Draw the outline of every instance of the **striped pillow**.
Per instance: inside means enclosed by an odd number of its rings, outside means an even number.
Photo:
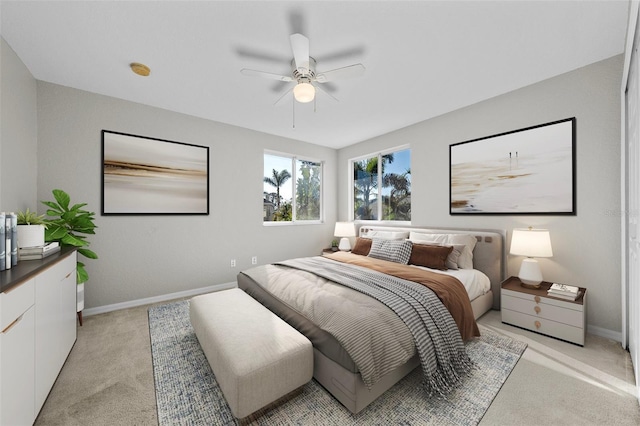
[[[368,255],[370,257],[407,265],[411,255],[412,247],[412,242],[408,240],[391,240],[374,238],[372,241],[371,248]]]

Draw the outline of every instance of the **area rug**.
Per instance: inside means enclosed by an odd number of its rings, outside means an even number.
[[[466,347],[469,355],[477,367],[472,374],[465,379],[464,385],[444,399],[437,397],[427,398],[421,386],[422,377],[420,368],[416,369],[357,415],[352,414],[337,401],[314,379],[303,387],[301,393],[255,418],[249,423],[255,425],[336,425],[391,424],[414,425],[477,425],[526,348],[525,344],[485,329],[481,329],[482,336],[467,343]],[[149,308],[149,323],[159,426],[178,425],[233,425],[237,423],[232,415],[197,339],[189,320],[189,309],[188,300]]]

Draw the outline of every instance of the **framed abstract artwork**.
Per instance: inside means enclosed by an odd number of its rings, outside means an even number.
[[[576,119],[574,117],[450,145],[450,215],[480,215],[484,214],[503,215],[576,215]]]
[[[209,215],[209,147],[103,130],[102,131],[102,215],[174,215],[178,214],[201,215]]]

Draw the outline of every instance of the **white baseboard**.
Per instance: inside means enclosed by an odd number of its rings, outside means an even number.
[[[233,288],[237,288],[237,282],[230,282],[201,288],[173,293],[135,300],[113,304],[83,310],[83,317],[134,307],[177,299],[194,296],[201,294]]]
[[[592,325],[587,325],[587,333],[601,337],[613,340],[618,342],[622,342],[622,333],[615,331],[596,326]]]

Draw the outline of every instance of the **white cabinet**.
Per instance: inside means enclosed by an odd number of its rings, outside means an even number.
[[[18,285],[5,293],[0,293],[0,311],[2,331],[0,335],[0,369],[1,373],[0,384],[0,425],[31,425],[35,419],[34,398],[34,326],[35,322],[34,307],[34,286],[35,280],[31,279]]]
[[[58,375],[76,339],[76,251],[53,255],[41,261],[22,261],[8,273],[4,271],[0,273],[0,348],[0,425],[32,425]]]
[[[35,327],[35,401],[36,413],[40,410],[64,363],[76,339],[76,312],[75,308],[76,288],[76,253],[57,263],[36,277],[35,296],[35,314],[36,318]]]

